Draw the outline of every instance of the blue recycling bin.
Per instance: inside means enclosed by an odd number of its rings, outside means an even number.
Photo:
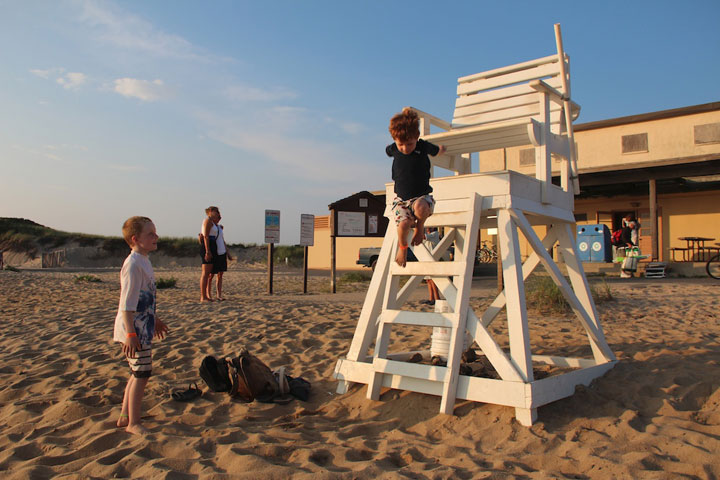
[[[603,224],[595,224],[591,225],[577,225],[577,245],[580,262],[593,262],[597,263],[608,262],[612,262],[612,249],[609,229]]]

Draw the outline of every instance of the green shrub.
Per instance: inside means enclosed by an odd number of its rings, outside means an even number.
[[[96,276],[88,274],[84,274],[86,275],[79,275],[75,277],[75,282],[78,283],[96,283],[101,282],[100,278]]]
[[[6,265],[4,268],[4,270],[14,272],[18,272],[21,271],[17,268],[10,265]]]
[[[200,248],[201,248],[198,237],[166,238],[161,237],[158,242],[158,252],[174,257],[188,257],[199,256]]]
[[[304,252],[304,247],[297,245],[290,246],[282,245],[275,245],[273,251],[273,261],[275,265],[284,265],[287,257],[287,265],[298,268],[303,266]],[[267,262],[266,256],[263,262]]]
[[[568,313],[571,309],[562,292],[551,277],[547,276],[531,276],[525,284],[526,288],[526,299],[528,306],[543,311],[547,311],[561,313]],[[595,303],[598,304],[615,299],[608,283],[603,279],[601,283],[595,285],[591,284],[590,289],[591,294]]]
[[[591,294],[596,304],[614,300],[614,297],[609,285],[604,278],[600,284],[596,285],[590,285]]]
[[[570,307],[559,288],[550,276],[532,276],[525,282],[526,292],[526,301],[528,306],[543,311],[550,311],[560,313],[565,313],[570,311]]]
[[[176,287],[177,279],[173,277],[167,278],[161,278],[163,277],[156,279],[156,287],[159,289],[163,289],[172,288]]]

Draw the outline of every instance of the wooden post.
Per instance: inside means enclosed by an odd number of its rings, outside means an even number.
[[[336,293],[336,239],[335,235],[331,235],[331,293]]]
[[[496,258],[497,272],[497,293],[499,294],[503,292],[504,288],[503,270],[501,258],[500,253],[500,244],[497,245],[498,254]]]
[[[651,259],[654,261],[660,261],[659,252],[658,225],[657,202],[657,198],[656,179],[649,179],[649,200],[651,227],[652,242],[651,243]]]
[[[273,262],[274,244],[270,243],[268,246],[268,294],[272,295],[273,291]]]
[[[303,274],[303,293],[307,295],[307,289],[308,269],[308,252],[309,248],[308,246],[304,246],[304,251]]]
[[[336,293],[336,231],[335,210],[331,208],[330,213],[330,224],[331,246],[331,293]]]
[[[574,134],[572,126],[572,115],[571,104],[569,100],[571,96],[569,80],[569,75],[566,66],[560,24],[554,24],[556,43],[558,54],[558,59],[560,66],[562,87],[566,97],[563,100],[567,134],[569,142],[569,159],[566,160],[569,162],[570,178],[573,187],[573,191],[576,195],[580,193],[579,178],[577,163],[577,157],[575,147]]]

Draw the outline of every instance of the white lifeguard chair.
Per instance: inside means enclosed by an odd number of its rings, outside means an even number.
[[[334,375],[339,380],[338,393],[345,393],[352,382],[368,384],[367,398],[378,400],[382,386],[442,396],[440,412],[452,415],[456,398],[515,407],[517,421],[529,427],[537,418],[538,407],[573,394],[577,385],[588,384],[611,368],[617,361],[606,341],[574,241],[574,193],[579,191],[572,124],[580,109],[570,98],[569,58],[563,50],[559,25],[555,25],[557,54],[527,62],[460,78],[453,122],[449,123],[420,111],[422,138],[447,147],[447,154],[433,159],[433,164],[456,172],[456,176],[431,179],[436,206],[425,226],[444,227],[446,234],[431,252],[424,244],[412,248],[418,260],[401,267],[394,262],[397,246],[397,230],[389,225],[347,357],[338,360]],[[523,282],[540,262],[558,286],[586,332],[593,358],[575,358],[532,354]],[[505,287],[484,312],[477,314],[468,305],[479,229],[496,226]],[[450,328],[447,367],[405,362],[414,352],[389,353],[390,330],[394,324]],[[535,178],[511,170],[470,175],[470,153],[524,145],[534,145],[536,162]],[[450,312],[421,312],[402,310],[403,304],[425,276],[431,276],[449,304]],[[500,380],[459,374],[464,337],[468,332],[498,373]],[[487,328],[505,306],[507,310],[509,352],[500,347]],[[534,380],[533,362],[566,368],[569,372]],[[569,282],[548,253],[557,243],[567,267]],[[561,158],[560,186],[552,184],[551,154]],[[525,237],[534,251],[525,261],[521,262],[518,229]],[[386,217],[392,217],[393,184],[388,184]],[[453,243],[455,248],[454,261],[438,261]],[[548,229],[542,240],[532,228],[540,224]],[[430,134],[430,123],[445,130]],[[399,277],[410,276],[404,286],[399,288]]]

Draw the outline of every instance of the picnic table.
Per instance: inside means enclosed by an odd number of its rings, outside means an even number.
[[[705,242],[716,240],[714,238],[706,237],[697,237],[691,236],[689,237],[680,237],[678,239],[686,242],[686,248],[671,248],[674,262],[675,260],[675,252],[681,252],[683,257],[683,261],[706,261],[706,252],[709,256],[714,250],[720,251],[720,247],[706,247]]]

